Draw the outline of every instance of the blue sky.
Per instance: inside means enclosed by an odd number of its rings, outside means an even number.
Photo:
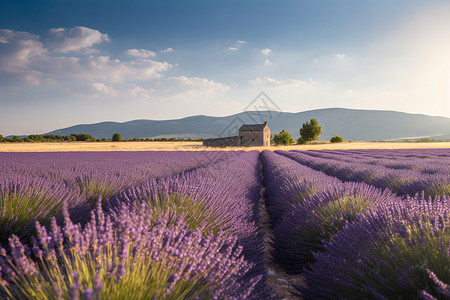
[[[241,112],[260,91],[265,91],[282,110],[293,112],[329,107],[392,110],[450,117],[450,5],[445,1],[358,1],[354,0],[332,1],[317,0],[311,1],[169,1],[65,1],[36,1],[0,0],[0,135],[42,133],[76,124],[139,119],[171,119],[200,114],[220,116]]]

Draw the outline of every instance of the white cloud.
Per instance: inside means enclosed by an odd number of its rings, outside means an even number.
[[[156,53],[152,51],[143,49],[128,49],[126,53],[131,56],[139,57],[144,58],[152,57],[156,57]]]
[[[174,52],[174,49],[173,49],[169,47],[170,48],[163,49],[165,50],[161,50],[159,51],[163,53]]]
[[[166,62],[160,62],[147,59],[134,60],[123,62],[117,59],[113,59],[108,56],[96,56],[90,55],[79,58],[73,58],[61,57],[57,59],[53,58],[49,58],[48,64],[50,68],[50,72],[54,74],[60,74],[65,76],[88,80],[99,80],[107,82],[118,83],[134,80],[143,80],[162,77],[161,73],[173,66]]]
[[[136,80],[147,80],[161,77],[163,72],[172,67],[170,63],[156,61],[141,57],[139,60],[121,61],[108,56],[83,53],[77,56],[62,56],[57,53],[48,51],[40,40],[39,36],[28,33],[9,30],[0,30],[0,77],[1,81],[24,81],[33,84],[38,84],[43,81],[61,82],[62,80],[77,79],[86,82],[95,82],[99,81],[109,83],[121,83]],[[151,52],[146,52],[141,50],[138,54],[142,56],[151,55]],[[66,47],[61,44],[61,51],[67,50],[70,43],[66,43]],[[85,46],[93,42],[88,42]]]
[[[302,87],[307,85],[308,83],[307,82],[294,79],[290,79],[278,80],[270,77],[266,77],[262,78],[259,77],[257,78],[249,81],[254,86],[261,87],[269,89],[280,89],[292,87]]]
[[[74,94],[78,96],[91,97],[95,98],[104,97],[109,97],[106,99],[111,99],[112,97],[117,98],[132,99],[130,98],[145,100],[151,99],[156,90],[150,88],[146,88],[139,85],[133,83],[129,84],[118,84],[110,85],[100,82],[94,82],[90,83],[84,83],[77,85],[67,86],[61,89],[61,90],[70,95]]]
[[[271,54],[272,50],[268,48],[264,48],[266,49],[262,49],[261,52],[263,55],[267,56]]]
[[[341,59],[342,60],[347,58],[346,54],[342,53],[343,54],[336,54],[336,58]]]
[[[237,40],[237,43],[241,44],[245,44],[248,42],[241,40]]]
[[[125,95],[133,97],[138,98],[150,99],[152,95],[155,91],[154,89],[147,89],[135,84],[130,84],[125,86],[122,90]]]
[[[22,80],[32,84],[39,84],[41,72],[37,70],[32,70],[35,61],[45,56],[47,52],[43,45],[39,40],[39,36],[25,32],[0,29],[0,77],[3,81],[8,80]],[[2,78],[2,73],[8,74]]]
[[[207,79],[208,78],[193,77],[180,76],[176,77],[171,77],[164,79],[160,82],[160,92],[157,94],[161,97],[182,98],[189,97],[193,97],[201,95],[211,95],[217,92],[224,92],[230,90],[229,86],[222,83]]]
[[[239,49],[235,47],[228,47],[228,50],[233,51],[238,51]]]
[[[104,41],[109,41],[109,38],[107,34],[103,34],[99,31],[94,29],[86,28],[88,27],[77,26],[69,29],[63,28],[50,29],[46,36],[46,45],[51,49],[56,52],[66,53],[70,52],[74,52],[87,49],[91,47]]]
[[[264,63],[265,66],[271,66],[272,64],[272,62],[268,59],[266,59]]]
[[[95,97],[103,95],[113,96],[117,96],[118,92],[114,87],[103,84],[105,83],[97,82],[93,82],[91,83],[84,83],[81,88],[78,92],[78,94],[86,95]]]

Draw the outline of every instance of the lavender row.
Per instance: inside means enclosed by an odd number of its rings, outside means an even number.
[[[419,197],[407,199],[379,207],[364,217],[346,226],[328,241],[324,243],[324,251],[315,254],[315,263],[309,266],[303,274],[305,285],[296,287],[299,295],[306,299],[450,299],[450,273],[448,269],[450,262],[450,197],[442,196],[429,201]]]
[[[352,163],[358,163],[371,164],[385,167],[389,169],[397,169],[412,170],[428,174],[445,174],[450,172],[450,164],[448,163],[450,156],[450,151],[447,149],[430,149],[420,152],[416,149],[412,151],[404,150],[347,150],[317,151],[309,151],[305,153],[315,157],[327,158]]]
[[[355,163],[351,163],[319,157],[317,152],[308,154],[301,152],[291,151],[287,152],[283,151],[275,151],[278,153],[293,159],[300,163],[317,170],[338,178],[344,181],[364,182],[380,188],[387,188],[398,195],[402,196],[409,195],[411,196],[423,191],[426,198],[438,195],[450,195],[450,173],[442,174],[426,174],[411,170],[391,169],[373,164]]]
[[[242,280],[252,265],[241,258],[242,247],[236,244],[236,238],[221,234],[204,236],[200,230],[190,230],[185,223],[178,220],[175,224],[168,213],[154,219],[152,209],[143,204],[138,208],[131,209],[125,206],[111,217],[105,214],[100,204],[91,215],[91,221],[83,228],[78,224],[72,224],[66,209],[65,218],[65,225],[60,227],[53,218],[50,231],[37,224],[37,237],[33,238],[33,244],[31,248],[24,244],[14,235],[10,239],[10,253],[0,247],[0,297],[7,299],[122,299],[243,299],[249,297],[258,279]]]
[[[205,234],[221,232],[228,235],[237,237],[238,245],[243,247],[242,253],[246,260],[254,265],[245,276],[244,280],[251,281],[261,277],[251,295],[255,299],[268,297],[269,293],[266,283],[266,273],[264,268],[263,241],[263,235],[258,226],[259,220],[258,206],[261,195],[261,184],[259,158],[259,152],[253,151],[251,152],[233,152],[234,157],[207,166],[164,178],[148,180],[135,187],[131,187],[109,201],[107,205],[113,211],[122,204],[147,203],[155,211],[172,214],[174,219],[183,219],[188,225],[190,229],[199,229]]]
[[[90,211],[94,208],[99,197],[105,200],[116,195],[128,187],[137,185],[146,179],[166,176],[186,170],[202,166],[232,156],[231,153],[220,152],[216,153],[204,152],[97,152],[83,153],[0,153],[0,242],[5,242],[12,232],[24,238],[31,235],[34,231],[34,224],[36,220],[47,226],[52,216],[62,219],[61,204],[66,201],[72,218],[77,222],[86,222]]]
[[[130,185],[115,196],[100,202],[90,221],[85,226],[72,224],[67,211],[64,228],[59,227],[54,219],[49,233],[39,225],[31,250],[16,237],[12,236],[9,241],[11,252],[1,251],[0,263],[3,279],[0,283],[3,288],[3,294],[13,298],[53,298],[114,299],[129,295],[139,299],[218,298],[267,298],[269,294],[265,278],[262,234],[259,230],[258,202],[261,196],[259,153],[230,152],[232,158],[174,175],[156,179],[148,179],[137,185]]]
[[[363,183],[335,182],[330,185],[323,185],[321,191],[314,193],[295,204],[284,215],[281,222],[274,227],[274,258],[285,267],[288,272],[297,273],[301,271],[305,284],[295,287],[297,296],[307,299],[447,299],[450,295],[450,274],[447,269],[450,264],[450,200],[447,196],[437,197],[430,202],[421,196],[401,198]],[[271,183],[272,192],[272,200],[282,205],[291,190],[293,195],[298,194],[297,182],[308,175],[314,176],[313,172],[293,161],[266,151],[262,155],[267,167],[271,166],[274,172],[264,171],[264,182]],[[281,194],[279,198],[273,197],[277,193]],[[285,178],[284,184],[280,178]]]
[[[275,261],[290,273],[298,274],[302,272],[303,268],[314,261],[313,253],[323,251],[323,241],[327,241],[347,224],[354,221],[374,208],[392,201],[401,200],[386,190],[381,190],[363,183],[344,183],[333,177],[328,176],[323,173],[304,166],[288,158],[265,150],[262,154],[264,177],[266,188],[266,198],[269,215],[276,217],[274,224],[273,256]]]

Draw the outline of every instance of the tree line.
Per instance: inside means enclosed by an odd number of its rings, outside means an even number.
[[[89,134],[83,133],[78,134],[72,134],[64,136],[60,135],[30,135],[26,137],[13,136],[12,138],[4,138],[0,133],[0,142],[12,142],[16,143],[25,142],[37,143],[54,142],[107,142],[111,141],[116,142],[122,141],[126,142],[133,141],[199,141],[204,139],[180,138],[129,138],[123,139],[119,133],[114,133],[112,138],[104,138],[98,139]]]
[[[313,141],[317,140],[322,132],[322,127],[319,125],[317,120],[314,118],[304,123],[300,129],[300,137],[297,141],[298,144],[308,144],[306,143],[312,144],[312,140]],[[275,134],[272,141],[276,145],[287,145],[294,144],[295,142],[290,134],[283,129],[279,134]],[[337,135],[336,135],[330,139],[330,143],[338,143],[343,142],[343,138]]]

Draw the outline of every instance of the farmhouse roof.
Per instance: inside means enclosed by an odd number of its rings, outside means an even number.
[[[267,124],[268,123],[263,123],[265,124],[244,124],[240,127],[239,131],[256,131],[263,130]]]

